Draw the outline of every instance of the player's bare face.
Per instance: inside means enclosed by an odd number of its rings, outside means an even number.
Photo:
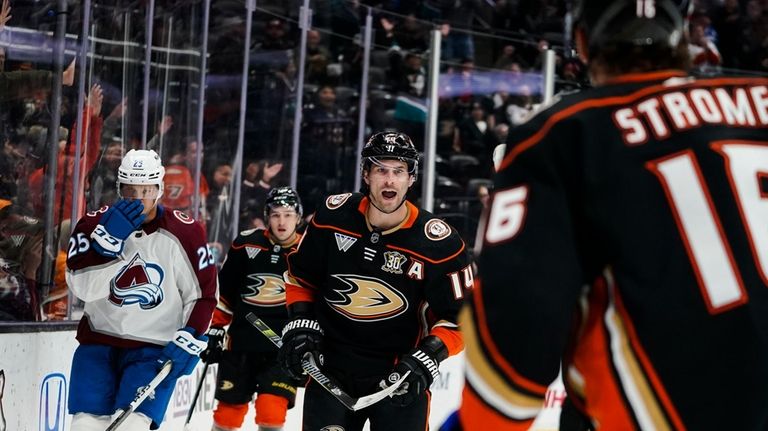
[[[299,216],[293,208],[289,207],[275,207],[270,210],[268,222],[269,230],[273,241],[281,245],[287,245],[291,243],[295,240],[297,226],[299,222]]]
[[[159,194],[159,187],[156,185],[148,185],[120,184],[119,196],[123,199],[130,200],[140,200],[144,207],[143,212],[141,212],[147,216],[146,222],[152,219],[156,210],[156,201]]]
[[[394,160],[380,160],[372,164],[366,176],[366,181],[370,190],[369,197],[377,209],[385,213],[391,213],[399,208],[412,182],[412,177],[409,172],[407,163],[402,161]]]

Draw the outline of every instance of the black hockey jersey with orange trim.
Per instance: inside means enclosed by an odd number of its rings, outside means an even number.
[[[287,314],[283,273],[287,270],[286,255],[296,249],[298,242],[284,248],[270,240],[268,230],[252,229],[240,233],[232,244],[219,274],[220,293],[219,302],[215,311],[212,326],[224,326],[228,323],[229,350],[276,353],[277,347],[244,318],[252,312],[278,333],[287,322]]]
[[[562,356],[565,387],[577,406],[588,413],[600,430],[768,430],[768,80],[743,78],[691,79],[676,71],[626,76],[624,80],[566,97],[510,133],[507,152],[496,176],[476,285],[462,318],[468,363],[461,416],[465,429],[528,429],[550,382],[557,376]]]
[[[400,227],[382,232],[372,231],[366,222],[367,198],[359,194],[331,195],[318,210],[307,229],[298,250],[288,256],[289,272],[286,286],[289,304],[299,301],[314,301],[317,318],[324,332],[323,344],[324,364],[336,377],[347,378],[384,376],[392,368],[398,357],[408,352],[428,333],[440,337],[446,344],[451,355],[463,348],[456,324],[457,315],[468,287],[472,286],[473,276],[465,244],[456,231],[443,221],[407,202],[410,214]]]

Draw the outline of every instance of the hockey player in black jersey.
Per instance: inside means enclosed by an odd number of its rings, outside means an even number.
[[[685,35],[688,1],[656,0],[576,0],[573,20],[578,51],[587,63],[594,88],[562,98],[509,133],[508,147],[497,173],[479,261],[479,276],[460,323],[466,342],[467,372],[460,417],[465,430],[528,430],[541,406],[547,386],[557,377],[560,365],[569,400],[599,430],[768,430],[768,146],[768,78],[726,77],[695,79],[685,72],[689,57]]]
[[[428,428],[429,386],[437,375],[440,362],[461,350],[463,343],[455,320],[467,290],[472,284],[473,276],[465,244],[457,233],[446,223],[407,201],[405,196],[417,177],[418,155],[409,137],[401,133],[376,133],[369,139],[362,151],[362,172],[366,187],[366,194],[342,194],[328,197],[312,219],[297,251],[289,255],[286,277],[286,295],[291,320],[284,328],[280,361],[297,379],[303,375],[301,360],[308,354],[317,358],[324,372],[340,381],[342,388],[354,397],[372,394],[410,370],[408,378],[392,397],[359,411],[350,411],[312,380],[308,383],[304,399],[303,428],[309,430],[329,429],[360,430],[368,419],[372,429],[424,430]]]
[[[285,421],[287,409],[294,405],[298,381],[285,373],[276,361],[277,350],[274,345],[248,322],[245,316],[252,312],[273,328],[281,328],[287,321],[283,275],[286,269],[286,255],[295,249],[301,236],[297,231],[302,215],[302,205],[296,192],[289,187],[278,187],[269,191],[264,208],[264,217],[269,230],[254,229],[241,232],[232,245],[219,275],[220,297],[209,332],[209,348],[200,356],[207,363],[219,363],[215,398],[219,401],[214,412],[214,431],[235,430],[241,427],[254,393],[258,393],[255,401],[256,421],[260,431],[281,429]]]

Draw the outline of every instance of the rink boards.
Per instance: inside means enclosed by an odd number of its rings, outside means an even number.
[[[53,332],[0,333],[0,431],[68,431],[72,419],[67,413],[67,395],[72,354],[77,346],[74,330]],[[433,396],[430,414],[430,429],[437,430],[446,417],[458,407],[463,381],[463,354],[445,361],[440,368],[441,374],[432,387]],[[202,377],[203,364],[199,364],[193,375],[179,379],[166,414],[166,419],[160,431],[182,430],[198,383]],[[206,374],[191,422],[191,430],[210,431],[214,404],[215,378],[216,366],[211,366]],[[545,408],[532,429],[539,431],[557,430],[557,422],[564,393],[561,383],[557,382],[551,386],[546,398]],[[300,430],[303,391],[299,390],[296,407],[289,412],[285,430]],[[242,429],[256,431],[251,409]]]

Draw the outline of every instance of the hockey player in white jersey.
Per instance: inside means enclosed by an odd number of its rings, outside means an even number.
[[[156,429],[161,423],[178,377],[190,374],[199,360],[198,354],[206,348],[206,331],[216,304],[217,280],[214,260],[207,247],[203,227],[182,212],[165,208],[158,203],[163,191],[164,169],[157,153],[149,150],[131,150],[124,157],[118,171],[117,189],[120,200],[113,205],[88,213],[80,219],[69,241],[66,280],[74,294],[85,302],[84,315],[78,327],[77,338],[80,344],[73,357],[69,398],[69,412],[74,415],[71,431],[104,430],[112,420],[135,396],[138,388],[148,383],[167,360],[172,362],[171,372],[156,389],[154,396],[146,399],[123,423],[119,430],[139,430]]]

